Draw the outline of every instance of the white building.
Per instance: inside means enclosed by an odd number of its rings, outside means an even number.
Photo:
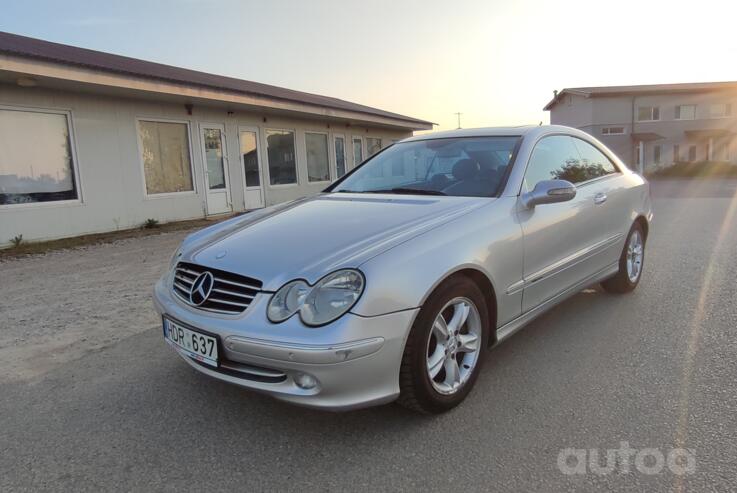
[[[7,245],[12,237],[22,234],[25,240],[42,240],[136,227],[150,217],[161,222],[190,219],[252,209],[316,193],[370,155],[417,130],[432,129],[429,122],[337,99],[144,61],[0,32],[0,245]]]

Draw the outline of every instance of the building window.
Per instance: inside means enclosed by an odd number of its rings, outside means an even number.
[[[694,120],[695,116],[696,106],[694,105],[680,105],[675,107],[675,120]]]
[[[138,125],[138,130],[144,169],[146,192],[149,195],[194,191],[193,185],[189,138],[189,128],[187,123],[139,120]]]
[[[691,162],[695,162],[696,160],[696,147],[695,145],[691,145],[690,147],[689,145],[688,156],[688,161]]]
[[[72,148],[68,115],[64,113],[0,109],[0,189],[0,204],[14,204],[74,200],[78,199],[77,183],[75,177],[75,164]]]
[[[710,116],[714,118],[725,117],[731,116],[731,103],[717,103],[710,105]]]
[[[240,132],[240,151],[242,158],[246,183],[246,187],[260,187],[260,176],[258,155],[257,136],[255,131],[245,130]]]
[[[313,133],[305,132],[305,139],[307,159],[308,181],[312,182],[329,181],[330,178],[327,135],[320,133]]]
[[[680,162],[680,148],[678,144],[677,144],[673,146],[673,162]]]
[[[621,135],[625,134],[625,127],[621,126],[617,126],[613,127],[603,127],[601,130],[602,135]]]
[[[643,107],[638,107],[638,116],[637,121],[656,121],[660,120],[659,107],[655,106],[647,106]]]
[[[654,145],[653,148],[653,163],[657,165],[661,163],[661,146],[659,145]]]
[[[353,137],[352,141],[352,145],[354,162],[354,167],[359,165],[363,161],[363,157],[362,140],[360,137]]]
[[[267,150],[270,185],[279,185],[296,184],[297,180],[294,132],[287,130],[266,130]]]
[[[334,138],[334,146],[336,165],[336,170],[337,178],[341,177],[345,174],[346,170],[346,161],[345,142],[345,138],[342,136],[337,136],[337,134]]]
[[[369,158],[381,150],[381,138],[375,138],[367,137],[366,140],[367,154]]]

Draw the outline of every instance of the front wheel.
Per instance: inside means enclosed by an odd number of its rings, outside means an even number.
[[[428,299],[421,309],[410,332],[405,348],[400,374],[400,391],[399,404],[422,413],[433,414],[444,412],[454,407],[463,401],[473,386],[478,375],[487,345],[489,329],[489,318],[485,298],[476,284],[466,277],[456,277],[441,285]]]
[[[619,270],[617,274],[611,278],[604,281],[601,284],[606,291],[614,293],[624,293],[629,292],[635,289],[639,283],[641,277],[644,260],[645,236],[641,225],[637,221],[632,227],[629,233],[619,261]]]

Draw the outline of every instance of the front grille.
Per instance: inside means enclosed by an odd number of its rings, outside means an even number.
[[[251,278],[211,268],[189,263],[179,262],[176,267],[173,288],[174,293],[185,302],[199,309],[220,313],[231,314],[241,313],[245,310],[262,287],[262,282]],[[198,306],[192,304],[190,300],[190,293],[191,287],[196,278],[204,272],[211,272],[214,281],[211,292],[206,301]]]

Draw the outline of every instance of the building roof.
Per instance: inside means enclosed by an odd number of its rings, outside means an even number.
[[[143,78],[216,89],[333,109],[343,110],[393,119],[417,125],[418,130],[432,128],[431,122],[335,98],[283,88],[266,84],[192,70],[154,62],[41,40],[0,31],[0,53],[36,59],[119,74],[130,75]]]
[[[571,94],[580,95],[586,97],[628,95],[640,95],[656,93],[678,93],[701,92],[719,91],[728,90],[737,90],[737,81],[727,81],[723,82],[684,83],[666,84],[639,85],[619,86],[608,86],[565,88],[557,93],[554,97],[543,109],[548,112],[565,94]]]

